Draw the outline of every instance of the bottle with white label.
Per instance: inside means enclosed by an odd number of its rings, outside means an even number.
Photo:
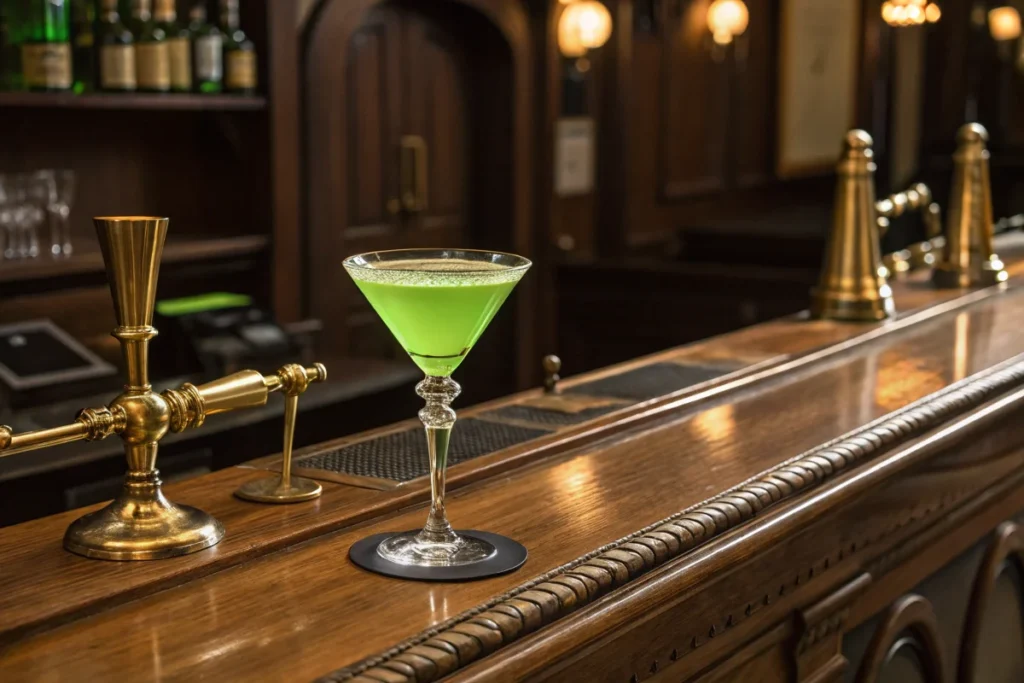
[[[193,57],[193,72],[194,90],[203,93],[220,93],[223,89],[223,35],[216,26],[208,23],[206,7],[203,2],[197,2],[190,11],[190,22],[189,29],[192,37]]]
[[[117,0],[101,0],[99,20],[96,29],[96,39],[99,46],[99,81],[101,90],[123,92],[136,90],[136,77],[134,43],[133,35],[121,20]]]
[[[224,36],[225,90],[230,93],[246,95],[255,95],[257,84],[257,67],[255,46],[240,27],[239,0],[221,0],[221,26]]]
[[[190,92],[192,88],[191,38],[189,30],[177,22],[175,0],[156,0],[155,6],[154,17],[158,27],[164,32],[169,61],[170,90],[174,92]]]
[[[170,88],[170,59],[164,30],[151,14],[151,0],[133,0],[133,22],[129,25],[136,38],[136,70],[137,86],[140,91],[153,92],[168,92]]]

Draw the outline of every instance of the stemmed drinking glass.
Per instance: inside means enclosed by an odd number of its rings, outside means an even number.
[[[14,177],[6,175],[0,175],[0,231],[2,231],[3,245],[2,255],[5,260],[17,258],[17,225],[15,219],[16,201],[14,187]]]
[[[489,569],[471,575],[477,577],[510,570],[525,561],[526,551],[520,544],[495,534],[476,531],[456,533],[448,522],[444,505],[445,479],[449,441],[457,417],[450,405],[462,389],[451,377],[531,264],[528,259],[510,254],[467,250],[408,249],[361,254],[344,260],[344,267],[403,348],[426,375],[415,390],[427,403],[418,415],[425,428],[430,472],[431,504],[424,529],[388,535],[363,553],[356,545],[350,553],[354,561],[373,570],[411,578],[468,578],[471,574],[446,575],[445,570],[490,562]],[[395,567],[427,568],[426,574],[398,571]],[[499,557],[499,548],[504,548],[505,557]]]
[[[69,257],[73,252],[70,229],[70,210],[74,199],[76,183],[76,177],[74,172],[70,170],[54,170],[52,174],[52,192],[47,207],[50,216],[51,230],[51,255],[56,258],[61,257]]]

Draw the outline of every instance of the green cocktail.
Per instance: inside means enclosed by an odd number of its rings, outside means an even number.
[[[476,342],[520,278],[523,271],[493,263],[452,258],[429,260],[411,259],[357,268],[349,268],[349,272],[362,292],[405,350],[427,375],[448,376],[456,369]]]
[[[525,549],[508,539],[481,532],[457,534],[447,521],[444,505],[445,476],[449,438],[457,416],[449,404],[459,395],[460,387],[449,375],[458,367],[531,264],[527,259],[509,254],[482,251],[413,249],[367,253],[345,259],[344,267],[403,348],[427,376],[415,389],[427,404],[418,414],[426,431],[431,480],[432,502],[426,525],[421,531],[396,534],[378,543],[376,555],[393,564],[408,567],[431,568],[430,578],[456,578],[439,575],[437,571],[480,563],[480,576],[487,575],[486,566],[501,566],[495,545],[479,534],[519,547],[522,556],[513,561],[520,563],[525,559]],[[407,577],[399,572],[384,572]]]

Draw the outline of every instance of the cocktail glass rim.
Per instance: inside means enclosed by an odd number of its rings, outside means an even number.
[[[342,264],[346,269],[363,270],[388,269],[369,265],[365,261],[367,256],[393,256],[408,255],[416,253],[422,254],[425,259],[457,259],[456,254],[467,254],[484,255],[504,257],[515,261],[515,265],[509,265],[503,268],[503,272],[526,270],[532,266],[532,261],[517,254],[495,250],[468,249],[454,248],[422,248],[407,248],[370,251],[352,255],[344,259]],[[496,273],[494,269],[466,269],[454,271],[421,268],[414,272],[443,272],[446,276],[459,277]],[[387,264],[387,259],[378,259],[382,263]]]

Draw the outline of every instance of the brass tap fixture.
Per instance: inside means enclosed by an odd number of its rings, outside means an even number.
[[[114,304],[117,325],[112,334],[120,342],[128,377],[123,391],[107,407],[83,409],[70,425],[16,435],[7,427],[0,427],[0,457],[79,440],[99,440],[116,433],[122,439],[128,464],[123,489],[111,503],[74,521],[65,532],[64,548],[85,557],[113,560],[139,560],[165,558],[190,553],[215,545],[225,535],[223,525],[206,512],[169,501],[163,494],[156,464],[159,440],[168,433],[201,426],[207,416],[235,409],[264,405],[272,391],[291,391],[286,377],[289,366],[269,378],[251,369],[200,386],[185,383],[180,389],[154,393],[148,379],[148,344],[158,334],[152,323],[160,259],[169,221],[164,217],[107,217],[94,219]],[[322,366],[303,371],[315,375]]]
[[[879,321],[895,314],[891,290],[887,282],[888,272],[882,262],[873,176],[876,166],[873,160],[872,137],[864,130],[852,130],[845,136],[842,154],[837,167],[838,176],[831,231],[819,284],[812,292],[811,313],[814,317],[847,321]]]
[[[883,263],[892,277],[900,277],[917,268],[934,266],[945,241],[942,236],[941,213],[939,205],[933,201],[931,189],[923,183],[915,183],[908,189],[876,202],[877,218],[880,237],[884,237],[890,225],[890,220],[912,211],[919,211],[925,228],[926,239],[889,254],[883,255]]]
[[[968,123],[960,128],[957,135],[957,148],[953,157],[954,166],[945,244],[942,257],[933,272],[932,282],[938,288],[962,288],[974,285],[987,286],[1005,282],[1008,276],[1003,264],[993,250],[994,231],[989,170],[989,152],[986,147],[988,136],[986,129],[979,123]]]

